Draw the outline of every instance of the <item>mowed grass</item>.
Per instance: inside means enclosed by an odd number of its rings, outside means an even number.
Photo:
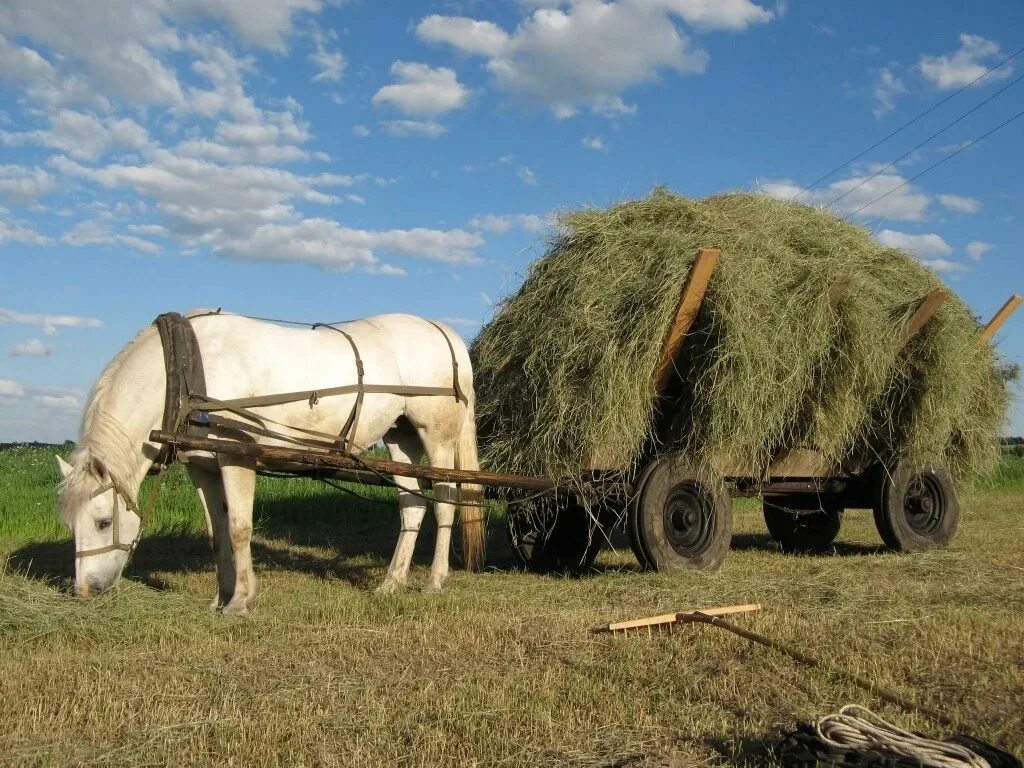
[[[785,656],[712,628],[694,626],[662,638],[591,636],[587,628],[603,622],[701,606],[761,602],[765,610],[737,621],[948,715],[967,731],[1024,755],[1024,461],[1006,465],[979,490],[964,495],[960,534],[949,548],[912,556],[882,552],[868,512],[849,512],[834,555],[783,556],[766,535],[757,502],[737,502],[734,547],[718,574],[641,574],[625,546],[602,554],[597,573],[581,578],[531,575],[514,569],[497,513],[490,520],[490,568],[482,574],[456,572],[442,596],[410,592],[383,598],[371,592],[383,575],[399,525],[389,491],[364,489],[389,503],[371,505],[307,481],[264,479],[258,485],[256,559],[263,592],[252,616],[229,621],[207,609],[215,577],[196,496],[179,468],[164,485],[158,512],[119,590],[84,603],[67,594],[73,549],[55,513],[56,468],[49,453],[20,449],[0,452],[0,670],[0,765],[232,765],[245,766],[534,765],[638,766],[771,765],[768,748],[799,719],[820,716],[850,702],[864,703],[903,726],[942,734],[946,730],[922,717],[884,704],[836,676],[796,665]],[[424,583],[433,538],[429,525],[421,537],[413,584]]]

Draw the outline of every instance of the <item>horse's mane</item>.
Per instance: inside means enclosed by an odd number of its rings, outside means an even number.
[[[69,460],[73,470],[58,484],[60,515],[69,526],[75,512],[93,492],[102,478],[98,476],[93,459],[99,459],[111,474],[118,479],[127,479],[134,474],[138,461],[138,451],[120,424],[110,413],[107,404],[112,384],[125,361],[143,339],[156,332],[155,326],[146,326],[109,363],[93,386],[82,421],[78,445]]]

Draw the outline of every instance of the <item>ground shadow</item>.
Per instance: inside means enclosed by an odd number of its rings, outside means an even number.
[[[324,579],[339,579],[364,588],[374,585],[375,571],[389,563],[399,533],[399,513],[394,502],[375,504],[344,496],[311,498],[305,495],[258,501],[254,511],[255,535],[252,548],[257,569],[293,571]],[[145,533],[124,574],[157,589],[169,589],[167,574],[214,571],[213,556],[206,536],[189,530]],[[8,569],[28,577],[68,586],[74,574],[74,552],[71,540],[28,544],[9,554]],[[492,516],[487,520],[488,569],[511,570],[515,563],[504,532],[504,521]],[[428,514],[418,538],[414,557],[416,563],[429,563],[433,555],[436,525],[432,515]],[[461,567],[457,532],[451,567]]]
[[[762,551],[782,554],[781,548],[775,540],[767,533],[744,533],[732,535],[731,549],[737,551]],[[801,556],[825,558],[835,556],[860,556],[878,554],[886,550],[882,545],[868,545],[849,542],[836,541],[829,550],[819,553],[809,553]]]

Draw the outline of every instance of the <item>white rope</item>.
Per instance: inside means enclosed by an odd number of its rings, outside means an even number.
[[[843,706],[839,713],[827,715],[816,722],[815,729],[818,737],[824,744],[841,749],[873,750],[918,760],[926,768],[990,768],[989,762],[967,748],[959,745],[927,738],[903,730],[886,721],[866,708],[853,704]]]

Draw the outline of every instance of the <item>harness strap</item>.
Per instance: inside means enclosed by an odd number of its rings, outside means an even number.
[[[329,328],[343,335],[348,342],[352,350],[357,370],[357,394],[348,418],[339,435],[342,450],[349,450],[350,446],[354,444],[354,439],[365,394],[364,378],[365,374],[364,365],[355,342],[350,334],[338,327],[324,324],[313,324],[312,330],[321,327]]]
[[[452,341],[443,327],[439,324],[431,320],[426,320],[432,325],[442,334],[448,346],[451,357],[453,372],[453,383],[452,390],[456,400],[464,400],[468,401],[461,390],[459,379],[459,369],[455,351]]]
[[[91,498],[95,498],[109,491],[113,491],[113,499],[111,523],[112,529],[112,544],[87,550],[76,551],[75,555],[76,559],[103,554],[113,551],[119,550],[127,552],[130,557],[134,552],[141,538],[144,526],[152,512],[165,474],[161,472],[151,490],[143,508],[138,505],[127,491],[124,485],[111,476],[108,482],[97,489],[91,494]],[[126,508],[132,511],[140,517],[140,523],[138,531],[131,543],[127,544],[120,541],[120,506],[118,502],[119,497],[124,499]]]

